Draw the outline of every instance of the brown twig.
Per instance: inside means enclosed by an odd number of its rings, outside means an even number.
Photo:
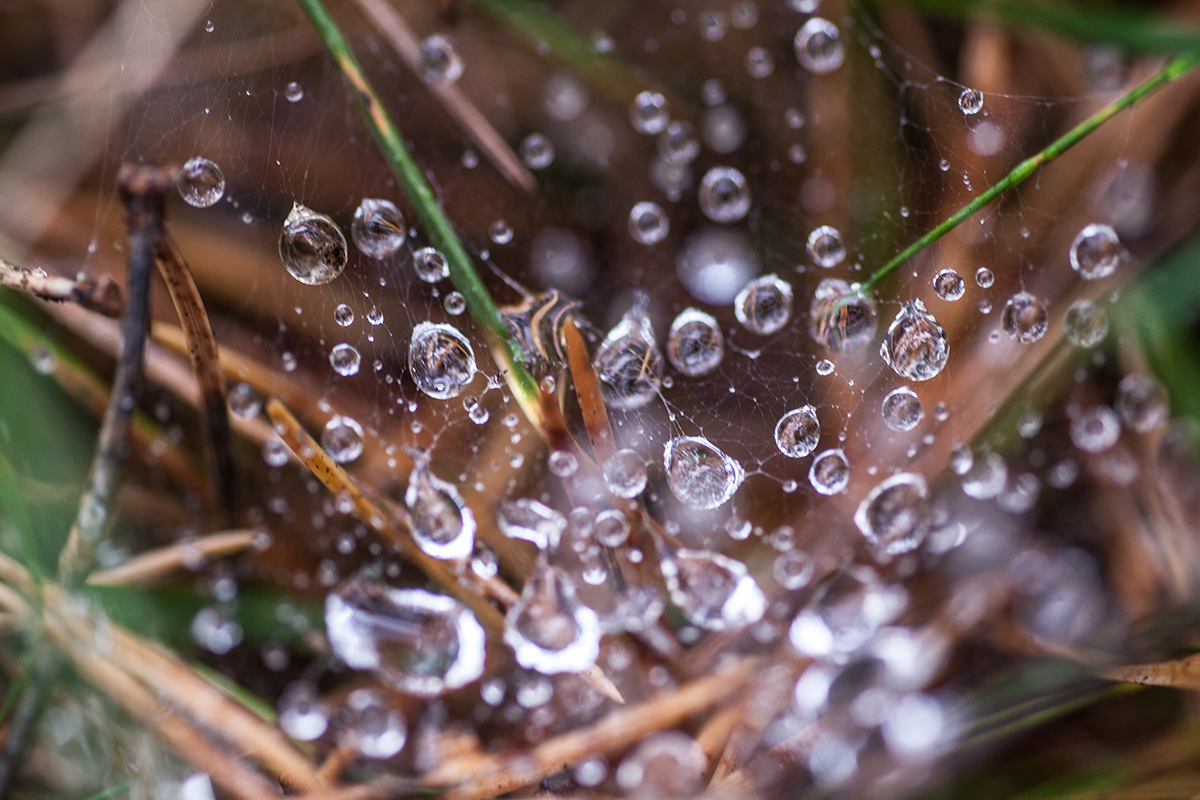
[[[90,278],[71,279],[47,274],[11,264],[0,258],[0,286],[27,292],[43,300],[61,302],[72,302],[110,317],[120,317],[124,309],[120,289],[110,277],[106,275],[94,280]]]
[[[87,585],[100,586],[151,585],[200,558],[204,560],[237,554],[253,546],[255,534],[253,530],[237,530],[213,534],[192,541],[182,542],[142,553],[117,567],[92,573],[87,580]]]

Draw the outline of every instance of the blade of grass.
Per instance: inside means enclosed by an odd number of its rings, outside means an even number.
[[[0,453],[0,507],[17,530],[20,541],[23,561],[38,585],[43,581],[43,575],[33,522],[19,484],[19,476],[3,453]]]
[[[121,783],[103,790],[85,799],[86,800],[106,800],[130,789],[136,781],[135,779],[129,779]]]
[[[1038,153],[1020,162],[1002,179],[895,256],[871,275],[858,289],[860,294],[868,294],[880,281],[916,255],[936,242],[1005,192],[1021,184],[1046,164],[1056,159],[1118,113],[1130,107],[1148,95],[1188,73],[1200,59],[1200,53],[1189,53],[1174,58],[1160,71],[1112,103],[1098,111]]]
[[[296,0],[311,21],[350,88],[355,101],[386,161],[410,200],[431,241],[446,257],[452,282],[463,295],[471,317],[483,330],[493,357],[504,372],[506,381],[526,416],[541,431],[541,411],[537,384],[520,362],[521,354],[501,318],[496,305],[475,269],[452,224],[440,206],[427,179],[402,139],[401,132],[388,114],[373,87],[368,81],[347,40],[321,0]]]
[[[89,576],[87,584],[93,586],[116,585],[145,585],[164,578],[199,558],[204,560],[234,555],[252,547],[254,543],[255,530],[238,530],[212,534],[195,540],[182,542],[145,552],[116,567],[96,572]]]

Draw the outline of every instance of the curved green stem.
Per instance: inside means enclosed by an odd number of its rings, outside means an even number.
[[[1190,53],[1174,58],[1159,72],[1117,100],[1100,110],[1039,152],[1021,162],[999,182],[991,187],[901,252],[872,274],[868,280],[861,284],[860,293],[867,294],[884,278],[913,257],[940,239],[1004,192],[1021,184],[1044,165],[1054,160],[1098,128],[1112,117],[1167,84],[1181,77],[1193,68],[1200,59],[1200,53]]]

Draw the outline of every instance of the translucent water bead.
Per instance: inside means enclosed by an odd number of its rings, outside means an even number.
[[[279,252],[286,269],[293,278],[307,285],[323,285],[331,282],[341,275],[347,263],[347,247],[344,235],[333,219],[295,202],[284,224],[279,241]]]
[[[1101,342],[1107,334],[1109,327],[1109,321],[1107,313],[1103,308],[1087,300],[1078,300],[1070,307],[1064,319],[1064,331],[1067,339],[1072,345],[1082,348],[1090,348]]]
[[[497,526],[504,535],[532,542],[541,550],[557,547],[562,533],[567,528],[567,521],[563,515],[540,502],[529,498],[502,501],[497,507],[496,512]]]
[[[449,324],[422,322],[414,327],[408,355],[408,366],[413,379],[419,389],[428,396],[439,399],[446,399],[458,396],[473,379],[477,370],[472,344],[455,328]]]
[[[958,99],[958,105],[963,114],[969,116],[977,114],[982,110],[984,99],[983,93],[975,89],[965,88],[961,93]]]
[[[630,120],[633,127],[639,133],[650,135],[658,134],[667,126],[669,119],[666,99],[661,93],[649,91],[642,91],[635,98],[630,109]]]
[[[522,160],[529,169],[534,170],[544,169],[552,164],[555,156],[555,151],[552,141],[542,133],[532,133],[525,137],[520,144],[519,151]]]
[[[669,230],[669,219],[661,207],[655,203],[646,201],[635,204],[630,211],[629,220],[629,229],[631,237],[640,244],[649,245],[660,242],[666,237]]]
[[[935,292],[941,300],[955,301],[961,298],[965,292],[965,281],[957,271],[951,268],[946,268],[938,272],[934,277],[932,283]]]
[[[809,474],[810,485],[821,495],[835,495],[844,491],[849,483],[850,469],[848,461],[842,449],[831,449],[822,452],[815,457],[810,467]]]
[[[1116,270],[1124,254],[1124,250],[1114,229],[1106,224],[1093,223],[1085,226],[1075,238],[1070,246],[1069,257],[1072,268],[1082,277],[1087,280],[1095,280],[1109,276]]]
[[[351,228],[352,238],[360,251],[373,258],[381,259],[393,254],[404,244],[406,237],[406,229],[403,217],[395,205],[388,200],[372,198],[364,198],[356,209]]]
[[[885,585],[870,568],[859,566],[843,570],[836,579],[824,587],[794,620],[789,630],[789,639],[794,648],[801,653],[815,657],[852,653],[868,642],[882,626],[894,619],[907,605],[908,597],[902,586]]]
[[[621,449],[609,456],[602,465],[603,478],[609,491],[620,498],[632,498],[641,494],[647,483],[647,473],[645,464],[635,450]]]
[[[389,707],[385,693],[375,689],[361,688],[350,692],[346,699],[347,716],[339,738],[339,744],[356,748],[365,757],[378,759],[391,758],[403,748],[407,737],[407,723],[401,710]]]
[[[811,259],[819,266],[826,268],[834,267],[843,261],[846,256],[846,249],[839,231],[828,225],[818,227],[811,232],[807,240],[806,249]]]
[[[197,208],[205,208],[213,206],[223,198],[226,184],[223,172],[215,162],[202,157],[194,157],[184,164],[178,176],[177,187],[182,198],[190,205]]]
[[[786,325],[791,315],[793,295],[791,285],[771,273],[751,281],[738,293],[734,300],[734,308],[737,319],[749,331],[762,335],[774,333]]]
[[[756,582],[741,562],[718,553],[686,549],[663,554],[660,565],[672,602],[680,609],[692,624],[708,630],[722,630],[754,623],[761,619],[766,607],[765,596]]]
[[[521,666],[543,674],[576,673],[586,670],[594,664],[599,654],[601,634],[599,619],[594,611],[578,602],[574,584],[569,576],[558,568],[543,564],[537,568],[524,587],[521,597],[507,612],[504,641],[512,648],[517,661]]]
[[[410,512],[413,540],[426,555],[439,559],[464,559],[471,555],[475,543],[476,522],[473,514],[455,485],[439,478],[430,471],[427,457],[419,453],[414,456],[414,464],[403,499]]]
[[[689,506],[700,509],[712,509],[724,504],[731,498],[744,479],[744,470],[740,464],[703,437],[684,436],[673,439],[664,446],[664,463],[668,484],[676,497]]]
[[[919,300],[905,301],[900,312],[889,327],[880,349],[884,361],[898,374],[910,380],[919,381],[929,380],[939,374],[946,364],[949,353],[948,340],[945,331]]]
[[[428,283],[436,283],[449,277],[449,266],[446,258],[441,252],[432,247],[425,247],[417,250],[413,255],[414,271],[421,280]]]
[[[869,296],[857,293],[845,280],[828,278],[821,281],[814,294],[809,313],[809,332],[813,339],[827,349],[835,351],[851,350],[867,343],[873,339],[877,325],[877,315],[875,303]]]
[[[464,64],[456,44],[451,38],[442,34],[433,34],[420,42],[420,68],[422,76],[428,83],[453,83],[460,78],[464,70]]]
[[[730,223],[743,219],[748,213],[751,203],[750,189],[745,178],[740,171],[731,167],[719,166],[708,170],[700,182],[698,193],[698,203],[704,215],[715,222]]]
[[[436,696],[459,688],[479,678],[484,668],[486,636],[475,615],[452,598],[418,589],[399,589],[388,586],[372,571],[367,571],[350,580],[326,598],[325,611],[326,631],[332,651],[351,668],[374,671],[400,692],[424,696]]]
[[[884,421],[888,428],[897,432],[912,431],[924,416],[923,408],[918,397],[914,391],[908,387],[900,387],[889,393],[881,403],[881,413]]]
[[[360,424],[353,418],[336,415],[328,420],[322,432],[321,443],[322,448],[336,463],[348,463],[357,459],[362,453],[364,449],[363,430]]]
[[[667,345],[667,356],[674,368],[684,375],[695,377],[709,374],[719,366],[723,359],[725,349],[723,335],[716,321],[711,315],[694,308],[688,308],[679,314],[670,327]]]
[[[845,57],[845,53],[839,30],[831,21],[818,17],[811,17],[796,33],[793,44],[798,63],[809,72],[820,75],[829,73],[841,66]]]
[[[351,376],[358,373],[361,365],[361,356],[359,352],[353,345],[344,342],[335,345],[330,352],[329,360],[335,372],[342,376]]]
[[[1115,402],[1115,407],[1126,427],[1137,433],[1149,433],[1164,423],[1169,414],[1169,399],[1165,389],[1158,379],[1147,373],[1132,373],[1124,377],[1118,385]]]
[[[811,454],[820,440],[820,427],[815,408],[811,405],[806,405],[787,412],[779,419],[775,428],[775,442],[780,452],[791,458],[800,458]]]
[[[699,796],[707,763],[705,752],[695,740],[680,731],[663,731],[648,735],[622,761],[616,772],[616,783],[628,796],[637,800],[677,800]]]
[[[613,408],[627,410],[643,407],[657,395],[662,383],[663,359],[654,341],[653,330],[646,312],[649,301],[647,296],[640,294],[632,307],[607,335],[596,352],[593,364],[601,383],[602,392],[607,403]]]
[[[1009,338],[1024,344],[1034,343],[1042,338],[1048,327],[1048,313],[1041,301],[1027,292],[1019,292],[1007,301],[1002,314],[1002,328]]]
[[[887,555],[896,555],[916,549],[928,534],[930,526],[930,514],[928,504],[928,489],[925,479],[920,475],[912,473],[899,473],[888,478],[876,486],[859,505],[854,516],[854,522],[866,539]]]

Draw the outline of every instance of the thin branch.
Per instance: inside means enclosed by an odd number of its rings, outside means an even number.
[[[23,291],[47,301],[72,302],[111,317],[120,317],[124,308],[119,286],[107,274],[96,280],[90,278],[72,279],[56,276],[14,265],[0,258],[0,286]]]
[[[175,544],[142,553],[117,567],[92,573],[86,581],[89,586],[145,586],[161,580],[189,564],[201,559],[206,560],[238,554],[252,547],[254,543],[255,532],[251,530],[238,530],[213,534],[194,540]]]

